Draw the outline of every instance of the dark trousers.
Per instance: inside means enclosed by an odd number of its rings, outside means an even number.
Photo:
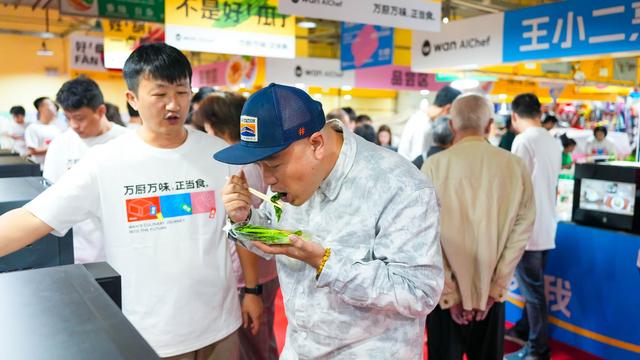
[[[516,277],[522,294],[525,299],[525,307],[523,311],[522,318],[516,323],[515,328],[518,333],[524,334],[529,333],[528,342],[532,353],[536,355],[545,355],[550,351],[548,343],[548,317],[547,304],[545,296],[544,281],[544,269],[548,254],[548,250],[543,251],[525,251],[516,269]]]
[[[468,360],[485,359],[503,360],[505,309],[504,303],[495,303],[490,310],[485,320],[478,322],[474,321],[467,325],[460,325],[454,322],[448,309],[444,310],[438,306],[427,316],[428,356],[429,360],[461,360],[466,352]]]

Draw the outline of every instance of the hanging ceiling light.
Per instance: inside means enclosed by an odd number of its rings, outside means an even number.
[[[53,51],[48,49],[45,41],[42,41],[41,48],[36,51],[36,54],[39,56],[53,56],[54,52]]]

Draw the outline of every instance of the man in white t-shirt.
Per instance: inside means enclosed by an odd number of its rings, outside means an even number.
[[[526,302],[522,318],[514,327],[507,332],[507,337],[528,341],[521,350],[506,356],[508,360],[523,359],[550,359],[550,349],[548,343],[547,305],[545,297],[543,272],[549,250],[555,249],[555,237],[557,224],[555,212],[555,206],[558,177],[561,169],[562,147],[541,125],[541,104],[534,94],[520,94],[512,101],[512,124],[519,133],[512,145],[512,153],[523,159],[526,166],[531,172],[536,208],[536,219],[533,232],[522,257],[516,269],[516,277]]]
[[[11,150],[21,156],[25,156],[27,151],[25,140],[25,131],[27,126],[25,122],[25,111],[24,107],[20,106],[14,106],[10,109],[10,113],[12,116],[12,121],[10,122],[5,130],[6,135],[11,138],[12,142],[11,146]]]
[[[411,116],[411,117],[405,125],[398,148],[398,153],[407,159],[412,161],[428,151],[433,144],[433,139],[431,130],[432,122],[439,117],[448,115],[453,102],[462,92],[449,86],[445,86],[437,92],[434,102],[424,111],[421,109]]]
[[[43,177],[52,183],[57,182],[63,174],[77,163],[92,146],[105,143],[127,132],[126,128],[108,121],[105,115],[106,109],[102,92],[96,83],[87,77],[82,76],[75,79],[65,82],[57,94],[56,101],[60,104],[69,123],[69,128],[50,143],[46,156],[43,173]],[[104,248],[98,218],[93,218],[73,226],[74,257],[76,263],[83,263],[101,261],[105,260]]]
[[[56,118],[58,107],[52,100],[47,97],[40,97],[34,101],[34,106],[37,110],[38,123],[30,124],[25,131],[25,140],[27,148],[27,153],[33,161],[39,164],[42,171],[46,153],[52,140],[60,134],[61,130],[53,123]]]
[[[263,304],[258,296],[244,296],[242,311],[238,300],[226,235],[223,231],[226,215],[221,197],[221,190],[232,170],[229,166],[213,160],[211,155],[225,146],[224,142],[197,131],[185,129],[184,124],[189,107],[192,71],[188,59],[178,50],[167,44],[144,44],[132,53],[125,64],[123,72],[128,87],[127,96],[129,103],[140,112],[144,125],[135,132],[130,132],[104,144],[92,147],[80,161],[51,187],[27,205],[0,216],[0,256],[13,252],[52,231],[59,235],[65,233],[72,225],[96,216],[100,222],[107,262],[122,275],[123,312],[161,357],[174,358],[238,359],[237,329],[244,323],[257,331]],[[246,283],[249,287],[257,285],[255,262],[243,262]]]

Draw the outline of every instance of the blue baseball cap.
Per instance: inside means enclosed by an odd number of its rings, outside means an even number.
[[[273,83],[268,86],[254,93],[246,102],[242,110],[240,121],[240,142],[217,152],[213,157],[220,162],[238,165],[253,163],[266,158],[283,150],[294,142],[307,137],[322,129],[325,124],[325,116],[320,102],[314,100],[304,91],[295,87],[287,86]]]

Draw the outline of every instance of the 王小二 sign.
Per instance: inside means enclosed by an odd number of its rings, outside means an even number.
[[[182,50],[217,53],[286,58],[295,58],[295,17],[279,13],[277,9],[277,0],[165,0],[166,43]]]
[[[603,54],[640,51],[640,1],[624,0],[570,0],[505,12],[503,59],[507,62]]]

